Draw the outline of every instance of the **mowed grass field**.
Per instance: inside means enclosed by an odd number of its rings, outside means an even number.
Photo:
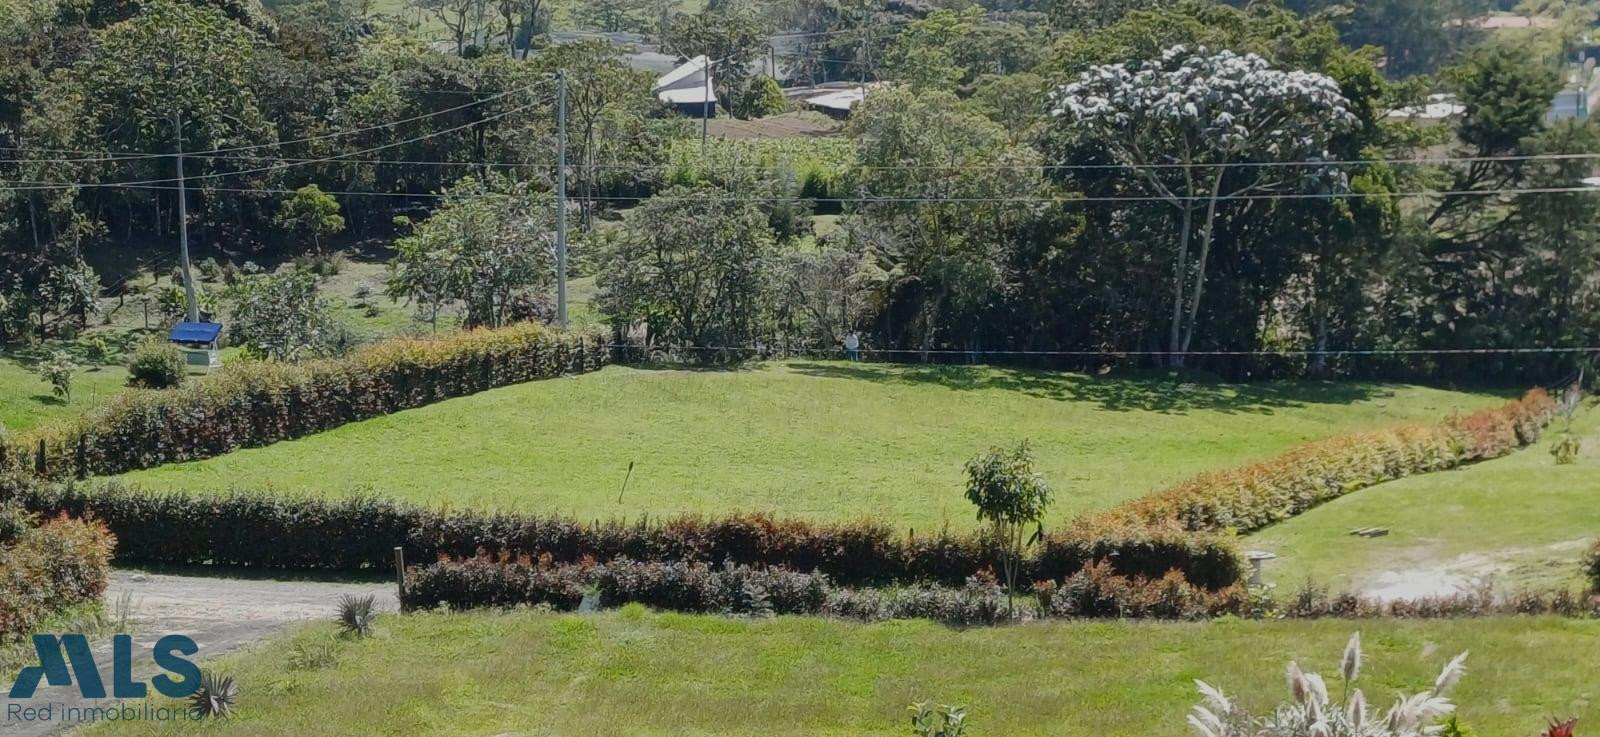
[[[1413,596],[1441,592],[1487,579],[1506,590],[1568,586],[1580,582],[1579,560],[1600,533],[1600,409],[1591,408],[1579,414],[1572,428],[1584,445],[1577,463],[1558,466],[1548,451],[1565,421],[1554,421],[1539,444],[1502,458],[1455,470],[1406,478],[1345,496],[1248,538],[1247,547],[1278,553],[1282,559],[1267,564],[1267,578],[1291,590],[1310,578],[1335,590],[1361,590],[1395,596]],[[1349,530],[1365,527],[1388,528],[1388,536],[1369,538],[1349,535]]]
[[[1196,699],[1193,679],[1205,678],[1256,711],[1287,698],[1283,673],[1289,658],[1328,677],[1336,695],[1338,658],[1352,631],[1361,630],[1365,654],[1360,682],[1375,706],[1386,710],[1396,690],[1424,690],[1451,656],[1470,649],[1468,674],[1456,692],[1462,719],[1481,735],[1533,735],[1550,715],[1581,718],[1580,725],[1600,715],[1600,621],[1533,618],[1436,621],[1224,621],[1200,623],[1063,622],[958,630],[923,621],[864,624],[817,618],[737,619],[648,612],[636,605],[596,616],[518,613],[426,614],[381,617],[373,639],[336,638],[332,625],[318,625],[207,667],[236,677],[242,693],[234,718],[205,725],[204,733],[215,737],[349,735],[584,735],[630,737],[705,735],[784,737],[907,735],[906,705],[917,700],[966,705],[971,735],[1092,737],[1190,734],[1183,718]],[[95,736],[193,734],[195,726],[108,722],[86,732]]]
[[[1040,469],[1057,491],[1050,522],[1142,494],[1195,473],[1272,455],[1296,444],[1339,432],[1438,419],[1503,401],[1498,397],[1396,385],[1321,383],[1204,384],[1157,378],[1117,378],[981,367],[930,367],[791,361],[734,370],[699,370],[610,367],[596,374],[517,385],[343,427],[317,436],[131,474],[126,479],[156,489],[276,488],[285,492],[344,494],[360,489],[430,504],[568,513],[584,518],[658,516],[689,512],[765,511],[819,520],[878,518],[919,529],[974,525],[964,494],[963,462],[992,444],[1031,440]]]

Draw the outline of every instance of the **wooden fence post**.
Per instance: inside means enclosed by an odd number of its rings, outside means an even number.
[[[77,439],[76,452],[76,475],[79,480],[88,478],[88,464],[86,435],[80,434]]]
[[[399,600],[399,609],[403,614],[407,608],[405,601],[405,568],[403,547],[397,545],[394,549],[394,555],[396,575],[397,592]]]
[[[42,438],[38,439],[35,461],[35,468],[36,474],[42,477],[47,475],[46,449],[45,440]]]

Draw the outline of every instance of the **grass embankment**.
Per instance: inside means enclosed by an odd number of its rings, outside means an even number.
[[[1032,440],[1041,470],[1058,491],[1050,522],[1134,497],[1196,473],[1270,456],[1296,444],[1335,433],[1440,418],[1501,401],[1494,397],[1406,386],[1347,383],[1200,384],[976,367],[927,367],[792,361],[739,370],[655,370],[615,366],[581,377],[504,388],[343,427],[317,436],[132,474],[126,479],[156,488],[219,489],[234,485],[342,495],[357,487],[424,503],[570,513],[586,519],[754,509],[821,521],[875,517],[924,530],[944,524],[970,527],[972,511],[962,496],[964,461],[991,444]],[[625,491],[621,488],[630,462],[635,464]]]
[[[589,616],[522,613],[424,614],[380,619],[377,637],[362,641],[337,640],[335,664],[308,667],[306,654],[333,640],[331,625],[319,625],[220,664],[219,670],[237,676],[243,693],[235,718],[208,725],[210,735],[606,735],[761,735],[906,735],[905,706],[916,699],[967,705],[973,734],[1058,737],[1185,734],[1184,715],[1196,699],[1192,679],[1205,678],[1257,710],[1286,698],[1282,669],[1289,658],[1331,677],[1350,631],[1361,629],[1365,652],[1361,683],[1375,704],[1387,709],[1393,690],[1421,691],[1450,656],[1470,648],[1469,674],[1456,692],[1463,720],[1483,735],[1532,735],[1549,715],[1594,717],[1600,692],[1600,659],[1586,656],[1600,637],[1600,622],[1536,618],[1440,621],[1133,623],[1062,622],[957,631],[919,620],[869,625],[813,618],[754,620],[652,613],[631,606],[618,612]],[[90,735],[188,734],[193,726],[106,723]]]
[[[1577,584],[1580,578],[1579,560],[1600,531],[1600,410],[1590,408],[1579,415],[1572,428],[1585,445],[1576,464],[1558,466],[1548,451],[1566,425],[1564,419],[1553,422],[1539,444],[1505,457],[1456,470],[1401,479],[1343,497],[1247,538],[1247,547],[1275,552],[1282,558],[1267,565],[1268,578],[1290,589],[1310,578],[1335,590],[1362,590],[1404,596],[1445,591],[1487,577],[1504,589]],[[1370,538],[1349,535],[1354,528],[1388,528],[1387,536]]]

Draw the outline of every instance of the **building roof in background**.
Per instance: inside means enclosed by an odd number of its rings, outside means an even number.
[[[714,80],[710,75],[708,69],[708,58],[702,54],[693,58],[658,78],[653,90],[662,102],[675,105],[698,104],[705,104],[714,99]]]
[[[1412,119],[1432,121],[1442,120],[1465,113],[1465,106],[1459,103],[1454,95],[1446,94],[1434,94],[1429,96],[1427,103],[1423,105],[1398,108],[1389,112],[1388,117],[1398,119]]]
[[[1557,27],[1560,23],[1559,19],[1547,16],[1537,15],[1528,16],[1509,13],[1492,13],[1462,20],[1452,20],[1445,23],[1446,27],[1456,27],[1465,26],[1482,30],[1535,29],[1545,29]]]
[[[851,111],[855,105],[863,100],[868,89],[864,86],[857,86],[850,88],[826,93],[813,97],[806,98],[806,103],[818,107],[842,111]]]
[[[841,125],[836,121],[814,112],[809,113],[797,112],[776,115],[754,120],[714,119],[707,123],[708,135],[731,139],[768,139],[824,137],[838,134]]]

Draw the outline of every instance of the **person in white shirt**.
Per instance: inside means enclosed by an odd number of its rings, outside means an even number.
[[[848,360],[853,361],[860,361],[860,340],[857,332],[851,331],[844,336],[843,343]]]

